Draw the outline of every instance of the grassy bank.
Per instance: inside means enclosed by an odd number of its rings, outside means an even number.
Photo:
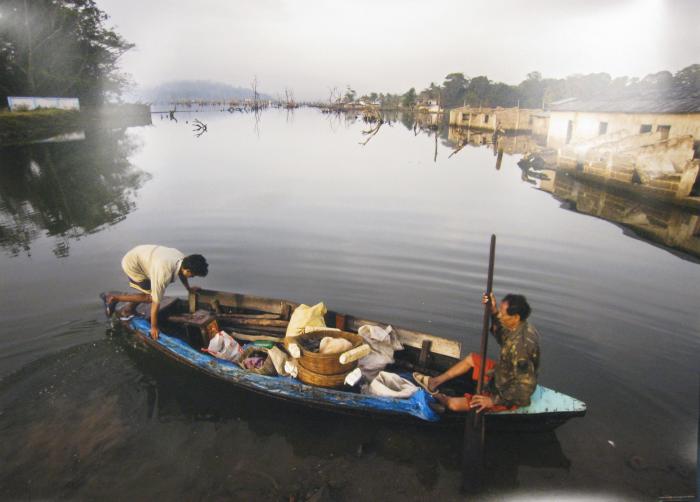
[[[125,128],[125,127],[151,124],[150,108],[146,105],[126,104],[128,105],[108,105],[98,108],[87,108],[80,111],[71,111],[52,109],[44,109],[14,112],[0,111],[0,146],[21,144],[48,138],[57,135],[78,130],[101,128]]]
[[[33,110],[35,111],[16,112],[0,111],[0,146],[25,143],[49,137],[81,128],[81,117],[80,112],[51,109]]]

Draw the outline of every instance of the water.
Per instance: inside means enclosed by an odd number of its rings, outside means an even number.
[[[322,300],[333,309],[462,340],[467,349],[478,347],[481,317],[480,294],[484,287],[490,234],[497,234],[495,293],[524,292],[533,307],[532,321],[542,333],[541,383],[588,402],[589,413],[548,434],[498,436],[490,442],[487,497],[576,495],[635,500],[694,493],[698,414],[699,299],[698,216],[692,212],[631,199],[545,171],[546,179],[524,174],[507,152],[498,168],[492,147],[467,145],[450,157],[457,146],[446,129],[436,133],[417,127],[407,118],[384,125],[366,145],[368,124],[303,108],[292,113],[272,109],[259,115],[212,111],[179,115],[176,123],[155,115],[152,127],[86,133],[85,139],[0,150],[0,375],[0,487],[3,498],[70,497],[217,497],[286,499],[293,493],[302,499],[322,488],[337,500],[364,497],[458,498],[461,434],[453,430],[436,430],[313,413],[238,391],[162,361],[126,336],[107,330],[97,293],[127,287],[118,262],[135,244],[156,243],[207,256],[211,274],[194,284],[310,303]],[[194,117],[208,124],[208,131],[197,138],[191,129]],[[168,292],[185,295],[181,285],[172,285]]]

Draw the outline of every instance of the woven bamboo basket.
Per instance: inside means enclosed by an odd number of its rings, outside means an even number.
[[[302,382],[311,385],[329,388],[337,388],[343,386],[347,373],[343,373],[335,375],[322,375],[309,370],[298,364],[298,379]]]
[[[298,361],[300,366],[307,370],[319,375],[342,375],[344,380],[345,375],[357,367],[357,360],[343,365],[339,361],[340,354],[322,354],[310,351],[304,349],[300,342],[299,345],[301,356]],[[363,339],[359,335],[349,332],[328,330],[330,331],[318,331],[297,336],[298,341],[305,339],[321,339],[327,336],[338,338],[344,338],[352,343],[352,348],[356,348],[363,343]]]

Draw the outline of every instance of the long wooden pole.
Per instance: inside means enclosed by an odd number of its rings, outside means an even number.
[[[481,348],[481,353],[482,363],[478,377],[478,381],[476,393],[481,395],[485,373],[489,325],[491,314],[491,305],[489,300],[484,306],[482,325]],[[493,287],[493,279],[495,256],[496,236],[492,233],[490,245],[489,266],[488,270],[486,294],[490,297]]]
[[[483,474],[483,457],[485,441],[485,421],[482,413],[472,411],[466,416],[463,449],[463,468],[462,491],[473,493],[480,490]],[[481,394],[483,386],[488,339],[489,324],[491,314],[489,301],[484,306],[481,343],[481,358],[482,362],[477,382],[476,394]],[[496,236],[492,234],[491,239],[486,293],[489,297],[492,292],[495,255]]]

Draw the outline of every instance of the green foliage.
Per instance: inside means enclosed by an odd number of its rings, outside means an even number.
[[[0,249],[9,254],[30,253],[32,243],[35,239],[48,236],[54,239],[54,253],[60,258],[68,255],[71,241],[123,220],[136,206],[136,191],[150,178],[149,174],[132,165],[129,159],[139,145],[122,129],[91,130],[84,141],[61,143],[41,143],[0,149],[0,212]]]
[[[415,89],[413,87],[403,95],[401,103],[404,108],[411,108],[415,107],[416,103],[417,95]]]
[[[80,128],[80,113],[76,111],[70,111],[50,109],[42,109],[26,112],[0,112],[0,146],[25,143],[33,140],[50,137],[71,130]]]
[[[662,71],[648,75],[641,79],[625,77],[612,78],[608,73],[574,74],[562,79],[544,78],[539,71],[533,71],[527,74],[527,78],[516,86],[491,81],[487,76],[465,77],[463,73],[449,73],[441,86],[432,83],[418,94],[416,99],[422,101],[439,101],[444,109],[459,107],[465,104],[470,106],[540,108],[554,101],[566,98],[614,97],[623,95],[627,98],[652,93],[670,94],[675,93],[690,94],[700,97],[700,64],[693,64],[679,71],[674,75],[667,71]],[[400,103],[396,103],[396,96],[380,94],[380,99],[383,108],[395,108],[399,104],[405,107],[413,107],[407,93],[400,97]]]
[[[344,98],[344,102],[349,103],[351,103],[355,101],[356,93],[355,89],[354,91],[349,85],[346,88],[346,92]]]
[[[2,22],[0,26],[0,96],[4,100],[11,95],[79,97],[83,104],[91,105],[103,102],[106,97],[119,95],[128,82],[125,76],[118,71],[118,59],[134,45],[125,41],[120,35],[103,25],[109,17],[97,7],[94,0],[5,0],[2,5]]]
[[[461,106],[463,101],[467,86],[469,82],[462,73],[450,73],[445,78],[442,88],[442,98],[444,107],[449,108]]]
[[[687,91],[700,92],[700,64],[693,64],[677,72],[673,79],[675,85],[680,88]]]

